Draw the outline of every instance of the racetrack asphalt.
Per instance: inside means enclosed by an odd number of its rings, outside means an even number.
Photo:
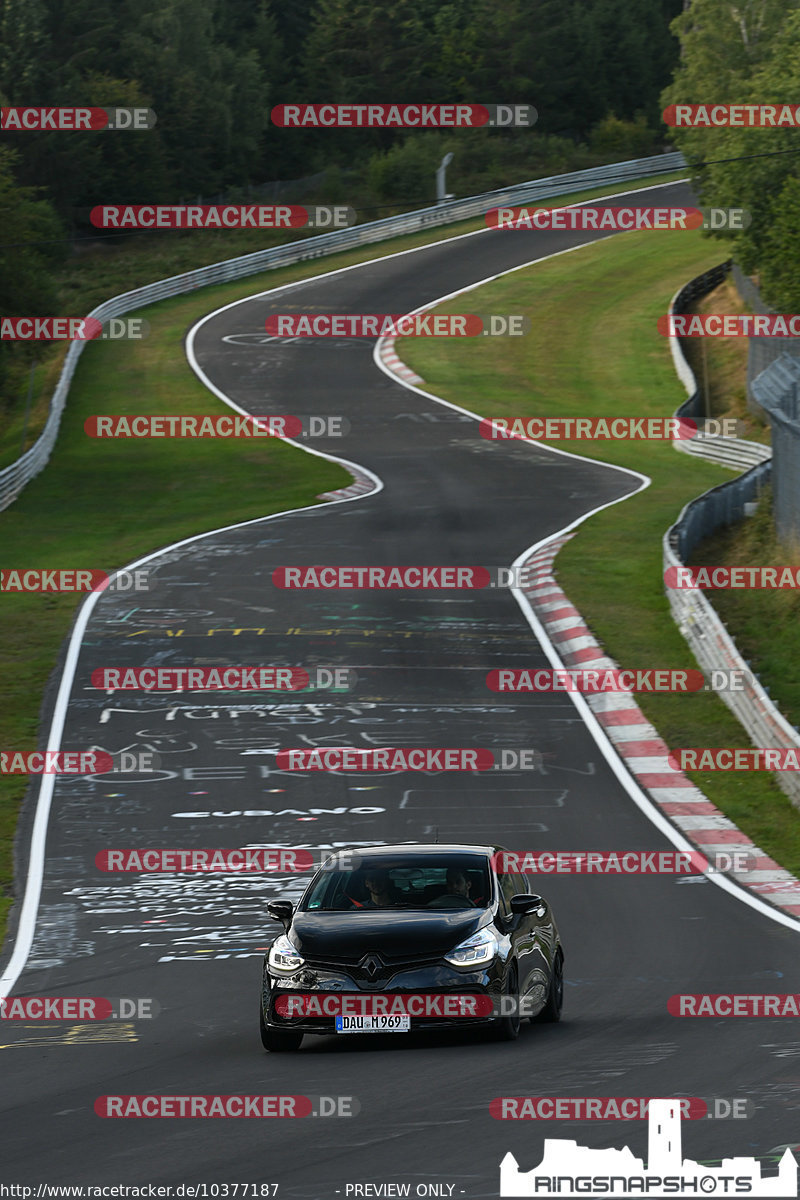
[[[225,337],[263,332],[265,316],[282,311],[404,313],[480,279],[595,239],[587,233],[507,234],[487,231],[307,281],[227,307],[204,320],[193,339],[197,364],[213,385],[248,413],[344,414],[349,436],[308,442],[369,468],[385,485],[374,495],[224,529],[154,557],[155,588],[143,597],[102,594],[84,631],[66,714],[63,748],[155,749],[162,762],[154,776],[57,778],[47,835],[44,877],[33,945],[13,994],[155,998],[157,1019],[98,1026],[1,1022],[3,1178],[7,1183],[279,1182],[278,1197],[331,1198],[356,1182],[453,1184],[455,1197],[497,1196],[499,1159],[510,1149],[525,1169],[539,1163],[543,1137],[570,1137],[587,1146],[627,1146],[646,1158],[646,1123],[495,1121],[488,1106],[498,1095],[748,1097],[757,1107],[750,1120],[683,1123],[683,1153],[698,1161],[764,1153],[776,1144],[800,1141],[796,1032],[788,1019],[676,1019],[666,1009],[672,993],[800,992],[797,935],[701,878],[553,876],[541,884],[555,910],[566,952],[565,1018],[557,1026],[524,1025],[518,1042],[500,1045],[466,1033],[307,1039],[298,1055],[265,1055],[260,1046],[256,1010],[263,949],[278,929],[264,912],[267,897],[297,895],[303,880],[289,877],[114,875],[97,870],[94,854],[109,847],[333,846],[416,840],[498,842],[512,849],[670,849],[669,842],[632,803],[566,694],[497,696],[484,683],[492,668],[550,666],[509,591],[289,591],[273,586],[272,571],[285,564],[507,566],[527,548],[592,510],[637,491],[642,481],[622,471],[522,443],[483,441],[475,421],[402,387],[375,368],[371,340],[223,341]],[[353,693],[288,696],[100,693],[90,687],[90,671],[102,666],[229,665],[349,666],[359,677]],[[275,770],[276,749],[333,745],[534,747],[542,756],[538,770],[481,774],[298,774]],[[361,1104],[357,1117],[291,1121],[103,1120],[92,1109],[99,1095],[152,1094],[346,1094]],[[20,881],[24,878],[36,800],[32,790],[19,833]],[[658,188],[659,205],[690,203],[684,184]],[[624,202],[652,205],[655,192],[647,191]],[[8,964],[18,912],[2,960]]]

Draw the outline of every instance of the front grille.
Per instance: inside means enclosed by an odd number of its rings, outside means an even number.
[[[441,963],[442,959],[440,955],[407,959],[392,959],[385,955],[375,953],[370,956],[379,961],[380,969],[375,973],[371,974],[360,965],[368,955],[362,954],[355,956],[343,956],[334,960],[305,957],[307,968],[346,973],[359,982],[373,983],[379,979],[384,981],[400,973],[422,969]]]

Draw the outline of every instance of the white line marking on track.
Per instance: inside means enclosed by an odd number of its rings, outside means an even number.
[[[25,890],[11,957],[0,979],[0,995],[10,995],[23,969],[32,945],[43,878],[46,837],[55,776],[43,775],[36,803]],[[481,229],[353,264],[236,300],[209,313],[192,327],[186,337],[186,353],[191,367],[212,393],[237,412],[250,415],[207,380],[194,355],[195,333],[207,320],[239,304],[300,287],[336,275],[473,236],[497,233]],[[570,691],[569,696],[623,787],[642,811],[678,849],[694,849],[661,814],[628,773],[581,694]],[[80,609],[71,634],[47,742],[48,749],[59,750],[82,639],[92,612],[102,592],[89,595]],[[577,527],[601,510],[635,495],[649,485],[650,480],[639,473],[539,443],[530,442],[551,453],[592,462],[638,477],[642,485],[634,492],[592,510],[569,525],[530,547],[511,565],[519,566],[535,552]],[[327,506],[313,505],[217,528],[182,540],[136,560],[113,572],[129,571],[183,546],[234,529]],[[744,893],[722,875],[708,876],[718,886],[773,920],[800,933],[800,922]],[[510,588],[533,631],[554,667],[564,667],[526,597],[519,589]],[[383,490],[383,480],[366,468],[292,440],[295,447],[373,478],[376,486],[371,496]],[[483,417],[400,379],[378,361],[379,369],[402,386],[432,399],[435,403],[482,421]],[[596,243],[592,241],[511,268],[517,271]],[[606,198],[665,188],[689,180],[683,179],[668,183],[606,194]],[[330,503],[351,503],[361,499],[361,495],[344,498]],[[460,291],[470,290],[500,276],[492,276]],[[415,312],[441,303],[449,297],[441,297]]]

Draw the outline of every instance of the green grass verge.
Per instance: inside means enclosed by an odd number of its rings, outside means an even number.
[[[349,483],[351,477],[338,467],[278,443],[179,442],[94,442],[83,435],[83,420],[97,412],[219,413],[220,403],[201,386],[185,363],[182,341],[186,329],[203,314],[233,300],[293,281],[483,228],[483,219],[475,219],[252,276],[135,311],[152,325],[149,338],[135,342],[92,342],[81,356],[55,451],[48,466],[0,516],[4,566],[95,567],[112,570],[155,548],[202,531],[314,502],[315,494]],[[73,595],[4,595],[0,631],[0,670],[5,684],[0,695],[0,748],[32,748],[40,737],[39,714],[42,693],[77,607]],[[84,314],[103,299],[160,278],[264,246],[264,237],[246,232],[239,235],[200,234],[95,254],[85,254],[64,276],[62,315]],[[13,840],[27,777],[0,777],[0,942],[13,895]],[[27,447],[40,432],[66,346],[55,346],[37,371]],[[22,428],[21,411],[0,420],[0,467],[18,457]],[[670,181],[682,173],[676,172],[620,185],[619,192]],[[597,188],[546,201],[553,205],[614,193]]]
[[[116,568],[153,549],[212,528],[314,503],[317,493],[348,485],[352,477],[341,467],[277,441],[102,441],[87,438],[82,429],[87,416],[99,412],[219,413],[221,405],[191,373],[183,357],[182,339],[188,325],[219,300],[217,295],[166,301],[145,311],[152,333],[144,342],[91,343],[81,357],[55,452],[48,466],[0,516],[4,566]],[[5,750],[36,746],[41,695],[78,604],[75,595],[2,595],[2,635],[0,639],[0,744]],[[12,895],[12,841],[27,777],[0,777],[0,923],[5,921]]]
[[[211,230],[144,234],[128,241],[101,243],[72,257],[59,274],[60,316],[83,316],[104,300],[155,281],[224,260],[310,236],[301,231]],[[315,260],[304,269],[306,277],[338,266],[456,236],[484,227],[482,217],[394,239],[345,255],[328,256]],[[41,432],[47,417],[49,403],[66,349],[66,344],[42,344],[34,381],[25,444],[28,449]],[[19,457],[25,423],[25,408],[29,379],[28,370],[20,371],[14,390],[16,401],[0,412],[0,469]],[[552,206],[614,193],[614,189],[595,188],[541,202]],[[680,179],[686,171],[667,173],[620,185],[618,192]],[[257,291],[272,285],[263,281],[276,273],[267,272],[251,278],[259,280]],[[250,279],[234,287],[233,297],[245,294]]]
[[[471,309],[484,312],[524,312],[532,318],[532,333],[522,338],[477,339],[473,342],[403,339],[398,344],[399,356],[425,379],[427,389],[486,416],[567,416],[670,415],[685,396],[673,370],[667,341],[656,332],[656,322],[681,284],[723,259],[724,251],[698,233],[646,232],[622,235],[519,271],[469,294]],[[647,473],[653,482],[644,492],[591,518],[557,557],[557,578],[611,657],[626,667],[696,667],[696,662],[672,619],[663,589],[661,537],[687,501],[732,476],[722,468],[678,453],[665,442],[577,442],[555,443],[561,448]],[[800,873],[800,819],[769,773],[692,772],[691,777],[707,796],[758,844],[791,871]],[[749,746],[749,740],[736,719],[713,692],[688,695],[637,696],[642,710],[670,746]],[[464,296],[436,311],[463,312]]]
[[[800,634],[800,597],[795,590],[727,590],[712,590],[706,594],[727,626],[739,649],[785,716],[792,724],[800,725]],[[772,488],[765,488],[753,517],[722,530],[697,545],[690,561],[697,564],[754,565],[800,565],[800,546],[788,547],[777,538],[774,525]]]

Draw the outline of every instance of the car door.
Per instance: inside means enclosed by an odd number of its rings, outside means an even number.
[[[517,960],[519,979],[519,993],[524,996],[536,981],[537,976],[541,978],[541,960],[538,961],[536,933],[538,919],[534,913],[513,913],[511,909],[511,897],[527,890],[524,878],[516,874],[498,873],[501,911],[503,915],[505,930],[511,941],[513,957]]]
[[[534,1010],[528,1015],[534,1015],[545,1004],[549,991],[553,959],[557,935],[556,928],[549,906],[544,900],[540,906],[526,913],[513,913],[508,928],[519,969],[519,993],[530,1001]],[[498,878],[505,911],[510,912],[511,897],[519,894],[540,895],[537,879],[517,874],[507,874]]]
[[[549,978],[556,951],[558,939],[558,931],[552,911],[546,900],[542,906],[544,910],[542,915],[533,914],[536,932],[537,945],[544,960],[544,968]],[[537,877],[529,875],[518,877],[527,892],[540,895],[540,882]]]

